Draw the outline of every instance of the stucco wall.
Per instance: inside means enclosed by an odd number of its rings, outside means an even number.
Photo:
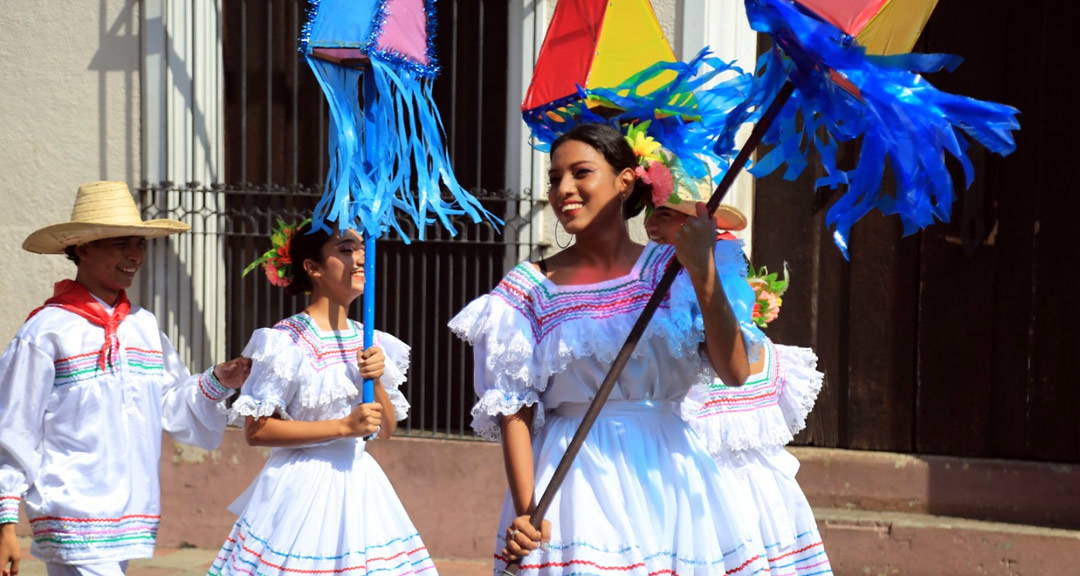
[[[0,172],[6,181],[0,189],[0,245],[5,274],[0,275],[0,338],[5,342],[15,333],[29,311],[50,295],[53,281],[74,275],[74,267],[61,256],[37,256],[21,251],[22,240],[34,229],[68,219],[78,185],[86,180],[115,179],[135,184],[139,173],[139,60],[139,3],[133,0],[98,0],[94,2],[0,2]]]

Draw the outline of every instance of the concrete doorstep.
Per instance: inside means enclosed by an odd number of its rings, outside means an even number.
[[[1080,573],[1080,531],[991,522],[913,513],[828,509],[817,508],[815,514],[835,574],[867,576],[921,576],[970,575],[1035,576]]]
[[[154,558],[134,560],[129,563],[127,576],[205,576],[218,551],[198,548],[157,548]],[[435,558],[434,562],[440,576],[491,576],[491,564],[487,561],[452,560]],[[23,556],[20,565],[20,576],[46,576],[46,569],[44,563],[29,554],[31,538],[19,538]]]

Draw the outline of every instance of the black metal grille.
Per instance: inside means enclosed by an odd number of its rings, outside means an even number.
[[[503,191],[473,191],[491,212],[508,216],[501,234],[488,225],[457,221],[458,236],[452,237],[442,229],[432,230],[428,240],[407,244],[394,232],[378,241],[376,327],[400,338],[413,347],[411,372],[404,391],[414,408],[401,430],[410,435],[469,437],[468,412],[475,400],[472,388],[472,357],[467,345],[452,335],[446,326],[449,319],[473,299],[489,291],[506,272],[508,262],[515,262],[519,253],[539,255],[545,250],[532,226],[534,213],[545,206],[530,199],[530,194],[517,195]],[[190,186],[178,188],[166,185],[140,189],[144,218],[172,218],[192,224],[192,233],[153,241],[150,250],[151,265],[165,274],[144,274],[143,294],[162,295],[153,306],[156,312],[180,326],[189,347],[197,348],[196,356],[213,357],[205,327],[225,326],[225,357],[239,356],[252,332],[304,309],[306,299],[290,297],[267,281],[261,269],[241,278],[242,269],[270,247],[269,232],[279,218],[292,223],[308,217],[320,193],[311,189],[258,189]],[[218,288],[202,280],[214,276],[224,283],[224,301],[206,308],[192,304],[196,301],[212,301]],[[176,263],[176,254],[186,254],[186,264]],[[359,300],[350,315],[359,319]],[[411,221],[401,220],[402,227],[408,234]],[[217,277],[211,268],[221,268]]]
[[[145,183],[138,189],[145,218],[169,217],[191,223],[193,232],[153,242],[150,255],[153,272],[142,275],[144,301],[164,320],[177,328],[192,365],[239,355],[254,329],[271,325],[303,308],[305,303],[270,285],[260,271],[241,279],[242,268],[270,247],[268,233],[279,218],[293,223],[308,216],[319,196],[326,168],[327,113],[324,99],[316,81],[296,51],[296,39],[305,14],[306,0],[237,1],[223,3],[222,25],[225,125],[225,183]],[[439,2],[438,55],[443,71],[433,90],[445,123],[447,142],[459,181],[481,198],[488,209],[508,221],[501,235],[486,225],[458,222],[456,239],[441,229],[429,231],[426,242],[407,244],[394,233],[378,241],[376,327],[396,335],[413,347],[412,366],[405,392],[414,408],[401,430],[412,435],[470,438],[468,411],[473,403],[471,352],[446,329],[446,322],[470,300],[490,290],[513,262],[543,254],[539,230],[533,230],[534,215],[544,206],[527,191],[517,194],[503,190],[505,179],[502,156],[506,149],[507,5],[500,0],[443,0]],[[403,230],[411,232],[411,223],[402,221]],[[352,317],[359,318],[358,304]]]

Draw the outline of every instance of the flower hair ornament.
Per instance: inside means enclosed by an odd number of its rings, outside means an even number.
[[[755,302],[752,313],[752,319],[758,327],[765,328],[777,318],[782,304],[782,296],[787,290],[790,280],[790,274],[785,262],[784,269],[784,279],[779,279],[777,273],[769,273],[765,265],[756,270],[750,265],[747,280],[755,294]]]
[[[642,122],[630,125],[625,136],[639,163],[635,170],[635,174],[640,181],[649,186],[651,190],[649,198],[643,199],[648,215],[657,207],[667,204],[677,204],[681,202],[680,195],[675,193],[677,175],[673,173],[672,169],[678,161],[667,152],[657,140],[647,133],[651,120]]]
[[[242,277],[246,275],[260,265],[264,268],[267,278],[273,285],[284,288],[288,286],[293,281],[292,264],[289,252],[291,242],[297,231],[306,224],[312,222],[310,218],[295,225],[288,225],[279,218],[277,225],[272,231],[270,236],[272,247],[244,269]]]

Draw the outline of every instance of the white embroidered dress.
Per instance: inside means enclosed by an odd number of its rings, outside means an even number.
[[[390,483],[376,461],[365,450],[365,442],[358,438],[347,438],[298,447],[273,447],[266,465],[243,495],[229,509],[240,517],[208,573],[257,575],[326,574],[435,575],[436,571],[426,549]],[[256,330],[242,355],[253,360],[252,371],[231,411],[237,418],[277,416],[287,420],[321,421],[345,417],[361,401],[357,352],[362,349],[362,328],[353,321],[350,330],[338,332],[321,331],[305,313],[282,320],[272,328]],[[398,388],[405,381],[409,363],[409,347],[391,335],[376,330],[375,344],[383,350],[387,360],[381,381],[394,406],[398,421],[406,417],[409,405]]]
[[[705,335],[695,293],[685,273],[680,276],[644,334],[547,514],[552,530],[549,548],[532,552],[522,561],[522,574],[562,575],[579,574],[642,576],[657,574],[746,576],[767,571],[755,513],[731,472],[718,469],[679,413],[679,406],[691,384],[710,382],[715,373],[699,350]],[[491,293],[473,301],[449,323],[452,329],[475,347],[475,385],[479,400],[473,410],[473,426],[480,435],[497,437],[499,415],[512,414],[527,405],[536,406],[533,428],[537,500],[543,492],[594,395],[673,254],[672,248],[648,243],[629,275],[593,285],[556,286],[528,262],[515,267]],[[495,574],[503,568],[504,531],[515,515],[509,494],[505,500],[496,539]]]
[[[175,440],[209,449],[217,448],[226,426],[226,412],[221,400],[230,392],[213,378],[212,369],[191,377],[151,313],[134,305],[118,328],[119,359],[103,371],[98,363],[105,336],[104,329],[73,313],[57,307],[46,307],[25,323],[0,358],[0,522],[16,522],[19,500],[23,500],[33,534],[32,553],[46,562],[79,565],[152,557],[160,515],[159,477],[162,431],[168,431]]]
[[[831,569],[812,510],[795,477],[800,462],[783,447],[801,430],[822,386],[823,375],[816,370],[817,357],[809,348],[775,345],[750,321],[755,295],[748,283],[725,279],[724,289],[737,319],[757,352],[764,355],[763,368],[739,387],[728,387],[718,378],[692,388],[682,406],[683,416],[702,439],[719,468],[733,471],[747,489],[760,518],[760,534],[766,548],[771,574],[806,576],[830,574]]]

